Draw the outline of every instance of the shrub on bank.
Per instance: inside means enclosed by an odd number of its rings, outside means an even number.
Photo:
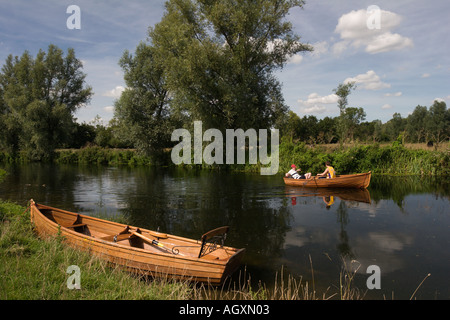
[[[324,161],[330,161],[338,173],[342,174],[366,172],[371,171],[376,174],[417,175],[450,175],[450,157],[448,152],[409,149],[397,144],[390,146],[382,147],[378,144],[356,146],[348,148],[343,148],[332,151],[328,151],[319,146],[315,147],[310,147],[302,143],[296,144],[284,141],[280,144],[280,171],[287,170],[293,162],[302,169],[303,172],[309,171],[315,174],[323,172],[325,168]]]

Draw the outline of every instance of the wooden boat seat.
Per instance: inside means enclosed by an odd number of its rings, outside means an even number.
[[[131,231],[129,226],[126,226],[126,228],[118,233],[118,234],[113,235],[109,235],[101,237],[99,239],[112,242],[116,242],[116,243],[121,241],[128,240],[131,247],[144,248],[143,244],[142,239],[139,238]]]
[[[117,242],[130,239],[133,235],[129,233],[128,233],[125,234],[109,235],[101,237],[98,238],[106,241]]]
[[[60,225],[67,228],[72,228],[83,227],[87,225],[83,223],[79,223],[81,224],[64,225]]]
[[[60,221],[59,225],[66,228],[72,229],[77,232],[88,234],[90,234],[88,228],[87,224],[81,222],[81,218],[79,214],[77,214],[76,219],[72,222],[67,223],[61,222]]]
[[[199,258],[208,254],[214,251],[219,247],[217,246],[223,247],[227,234],[229,230],[229,226],[225,226],[223,227],[217,228],[210,231],[202,235],[201,240],[202,243],[198,257]]]

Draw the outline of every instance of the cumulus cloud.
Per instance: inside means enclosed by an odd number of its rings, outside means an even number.
[[[368,90],[378,90],[391,87],[391,85],[386,83],[382,82],[379,76],[373,70],[369,70],[364,74],[360,74],[354,77],[348,78],[344,80],[345,85],[346,84],[350,82],[355,82],[358,86],[359,87]]]
[[[391,30],[398,26],[402,20],[401,16],[389,11],[383,10],[378,10],[379,18],[379,26],[375,28],[369,28],[368,21],[374,13],[364,9],[359,10],[354,10],[341,16],[335,29],[335,33],[340,34],[342,41],[335,44],[332,50],[336,53],[343,51],[347,45],[351,45],[357,48],[364,46],[366,52],[373,54],[390,51],[399,50],[413,46],[413,41],[409,38],[400,35],[396,33],[392,33]]]
[[[320,41],[322,42],[317,42],[313,44],[312,45],[314,49],[315,50],[311,52],[311,56],[316,57],[318,57],[328,52],[329,44],[325,41]]]
[[[392,107],[392,106],[388,104],[384,104],[381,108],[382,109],[391,109]]]
[[[300,110],[304,113],[319,113],[317,114],[323,113],[327,110],[324,104],[336,104],[339,98],[336,94],[333,94],[325,96],[321,96],[317,93],[312,93],[308,96],[307,100],[303,100],[299,99],[298,102],[303,106]]]
[[[398,97],[402,95],[402,92],[397,92],[393,93],[388,93],[384,94],[384,96],[389,97]]]
[[[114,106],[107,106],[103,108],[103,110],[109,113],[115,112],[114,111]]]
[[[119,98],[121,94],[125,89],[123,86],[116,86],[115,88],[104,93],[103,92],[103,96],[117,98]]]
[[[303,56],[299,55],[300,54],[296,54],[292,56],[288,59],[288,63],[299,64],[303,60]]]

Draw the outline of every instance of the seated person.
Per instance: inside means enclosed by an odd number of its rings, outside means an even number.
[[[325,162],[326,168],[324,172],[320,174],[318,174],[316,175],[322,178],[328,178],[326,179],[335,178],[336,176],[335,169],[332,167],[329,161]]]
[[[297,169],[296,168],[295,164],[292,164],[291,167],[292,169],[287,173],[284,175],[288,178],[289,177],[296,179],[308,179],[311,177],[311,173],[308,173],[300,175],[298,172],[301,171],[301,168]]]

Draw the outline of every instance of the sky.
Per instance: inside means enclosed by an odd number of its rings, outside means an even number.
[[[417,105],[430,106],[436,98],[450,104],[450,27],[448,23],[450,12],[450,0],[411,1],[401,0],[307,0],[303,8],[293,8],[287,17],[293,26],[293,31],[301,37],[301,42],[311,44],[315,51],[292,56],[283,69],[277,71],[276,76],[282,84],[282,90],[286,104],[301,117],[314,114],[319,120],[327,116],[334,117],[338,115],[337,98],[332,91],[341,83],[355,82],[357,87],[348,98],[349,107],[363,107],[367,115],[366,121],[380,120],[385,122],[391,119],[395,112],[406,118]],[[87,74],[86,83],[92,87],[94,94],[89,104],[79,109],[75,115],[78,122],[92,122],[97,115],[106,123],[114,116],[114,103],[124,89],[123,71],[117,63],[125,50],[134,51],[139,42],[147,40],[148,28],[160,22],[165,10],[163,0],[129,0],[125,1],[107,0],[33,0],[0,0],[0,65],[3,65],[8,55],[21,56],[26,50],[35,57],[40,48],[46,51],[51,43],[67,52],[67,48],[74,48],[76,57],[83,62],[83,72]],[[74,19],[78,13],[72,9],[72,5],[79,7],[79,19]]]

